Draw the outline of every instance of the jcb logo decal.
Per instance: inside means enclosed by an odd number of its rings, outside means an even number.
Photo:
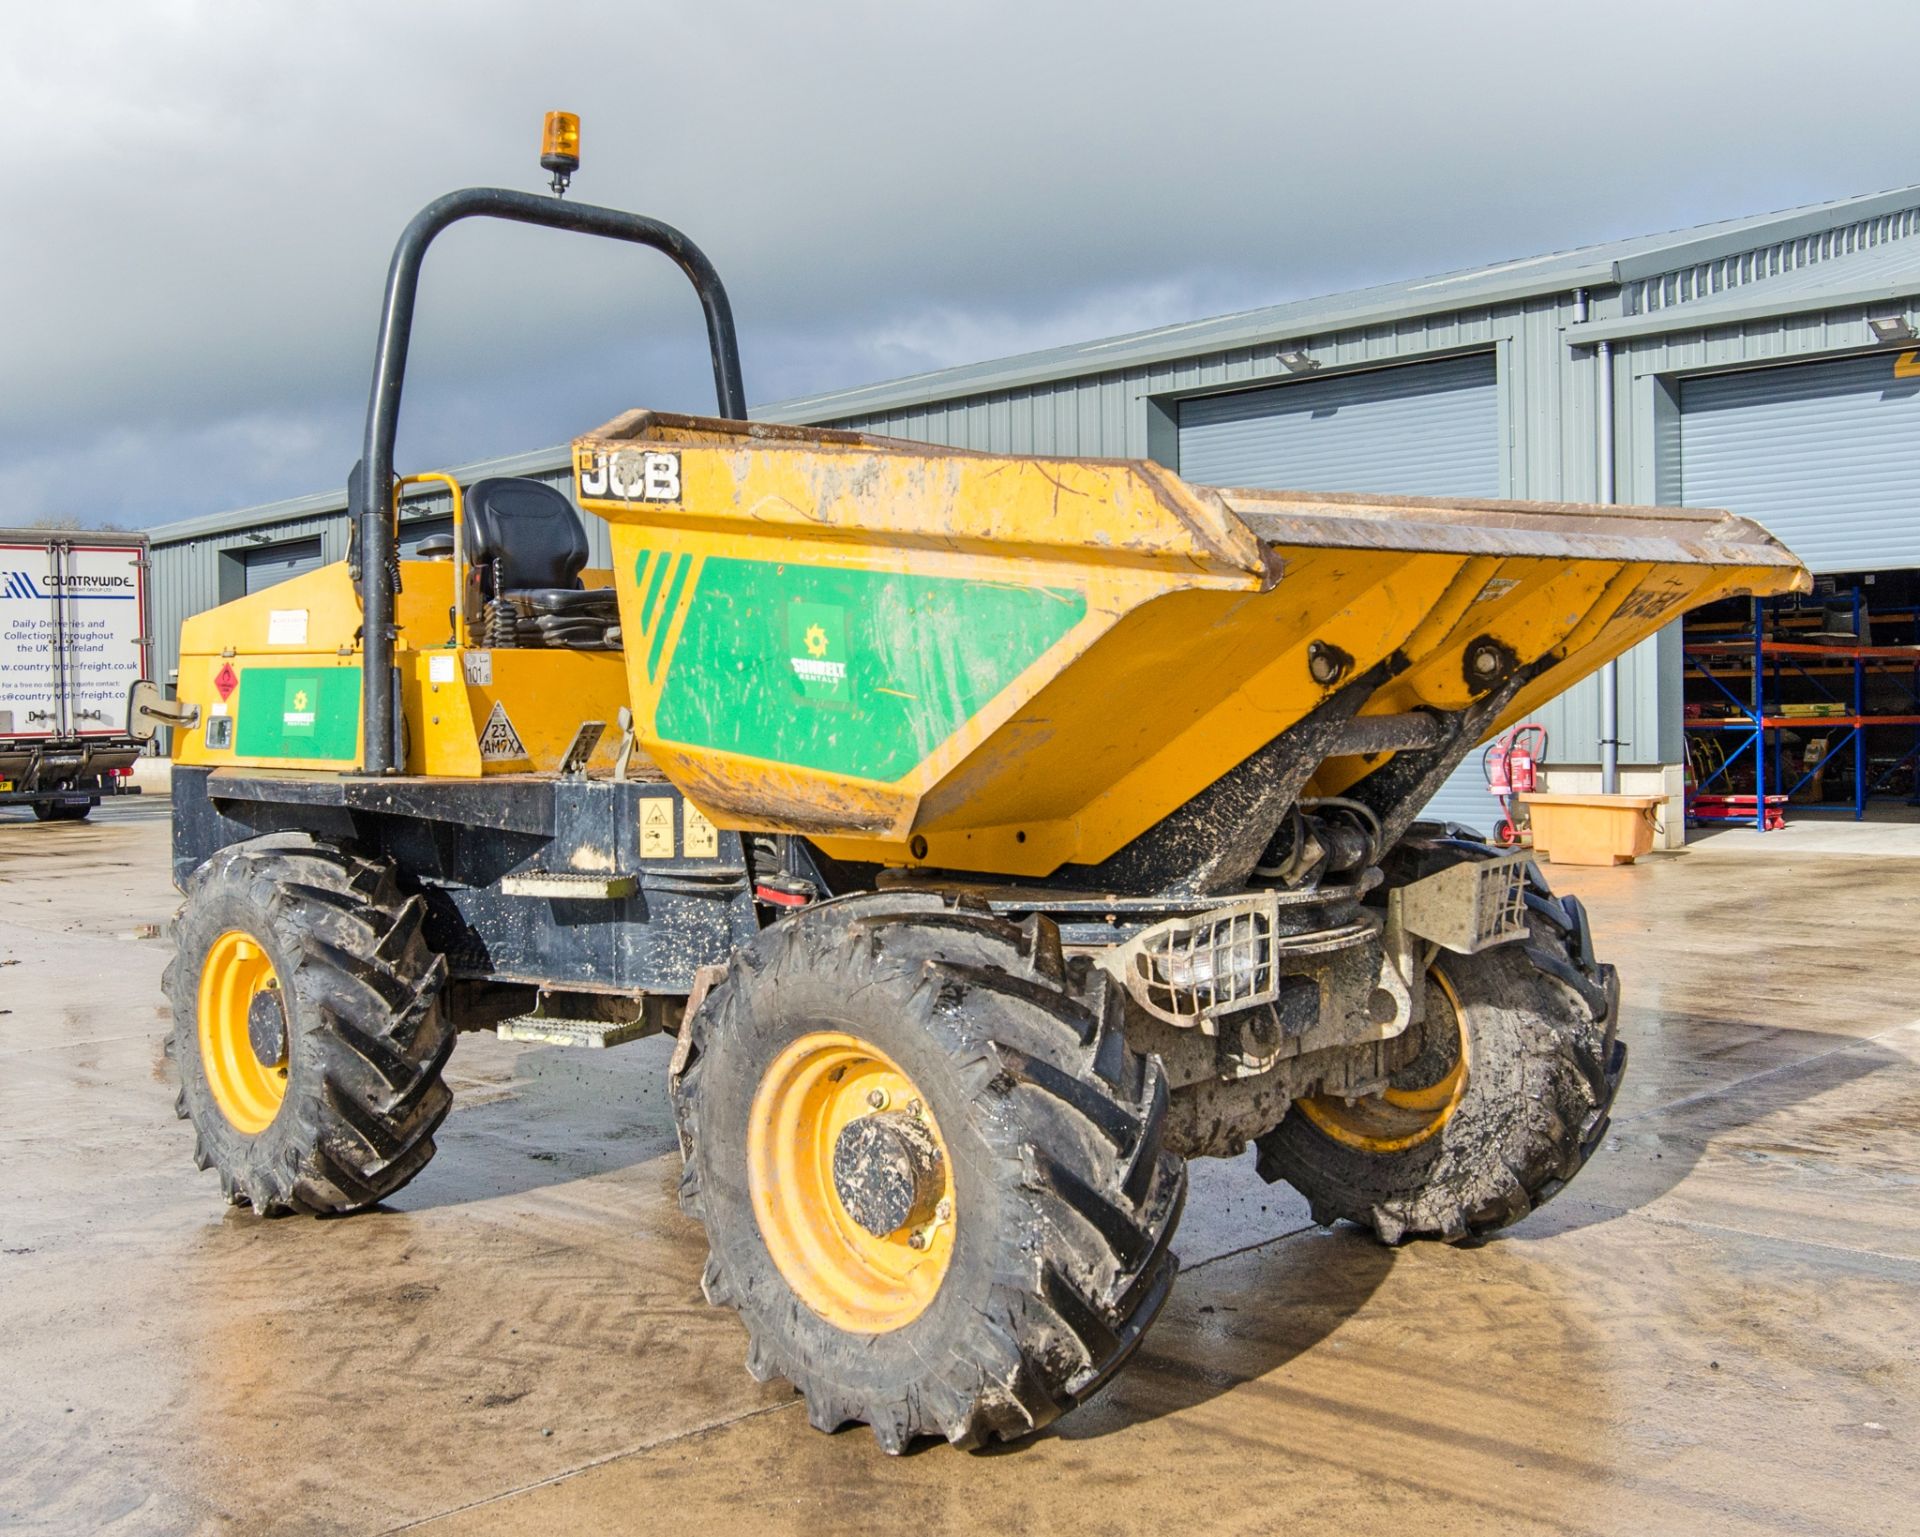
[[[578,490],[582,499],[611,497],[629,501],[678,503],[682,494],[680,454],[674,452],[622,450],[610,454],[594,452],[584,457],[578,468]]]

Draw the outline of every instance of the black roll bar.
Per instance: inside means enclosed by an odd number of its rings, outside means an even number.
[[[369,774],[398,773],[393,661],[395,642],[391,495],[394,447],[420,268],[431,242],[450,225],[471,217],[495,218],[647,245],[669,256],[692,282],[705,313],[720,416],[744,421],[747,410],[733,319],[725,289],[713,264],[691,240],[670,225],[631,213],[498,188],[470,188],[450,193],[425,206],[408,224],[395,247],[385,291],[363,442],[364,490],[357,509],[363,602],[363,673],[364,771]]]

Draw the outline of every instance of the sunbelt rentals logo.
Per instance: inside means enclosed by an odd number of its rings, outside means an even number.
[[[290,737],[310,737],[314,735],[316,719],[315,701],[318,691],[318,679],[313,677],[296,677],[287,680],[283,697],[282,724],[283,735]]]
[[[838,606],[794,600],[788,605],[787,624],[789,664],[802,697],[819,702],[836,702],[848,699],[846,632],[844,611]]]

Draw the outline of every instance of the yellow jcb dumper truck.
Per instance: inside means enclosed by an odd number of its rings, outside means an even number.
[[[1525,859],[1415,816],[1466,752],[1697,603],[1805,586],[1800,563],[1754,524],[1713,512],[1201,489],[1156,464],[1007,455],[748,422],[728,300],[713,266],[679,231],[630,213],[479,188],[429,204],[400,238],[386,290],[347,560],[189,619],[180,646],[172,857],[185,900],[167,980],[181,1112],[229,1201],[261,1213],[346,1213],[380,1203],[424,1169],[452,1100],[442,1074],[461,1031],[593,1047],[669,1032],[685,1206],[710,1235],[704,1294],[741,1314],[752,1374],[788,1378],[823,1431],[865,1421],[889,1452],[932,1434],[964,1447],[1029,1434],[1086,1399],[1126,1361],[1170,1293],[1188,1158],[1257,1152],[1260,1173],[1304,1192],[1317,1221],[1360,1223],[1386,1242],[1490,1234],[1556,1194],[1600,1144],[1625,1060],[1614,971],[1593,955],[1587,918]],[[394,441],[418,270],[436,233],[478,216],[650,245],[690,277],[708,324],[719,416],[630,412],[573,444],[577,502],[611,525],[612,569],[589,569],[582,520],[559,490],[514,478],[450,486],[457,530],[445,558],[397,558]]]

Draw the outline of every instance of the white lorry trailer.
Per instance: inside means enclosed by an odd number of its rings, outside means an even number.
[[[134,683],[146,676],[149,639],[147,590],[148,550],[145,535],[82,530],[0,530],[0,806],[29,805],[41,821],[83,820],[104,796],[138,793],[129,776],[153,729],[137,735],[129,730],[129,701]]]

